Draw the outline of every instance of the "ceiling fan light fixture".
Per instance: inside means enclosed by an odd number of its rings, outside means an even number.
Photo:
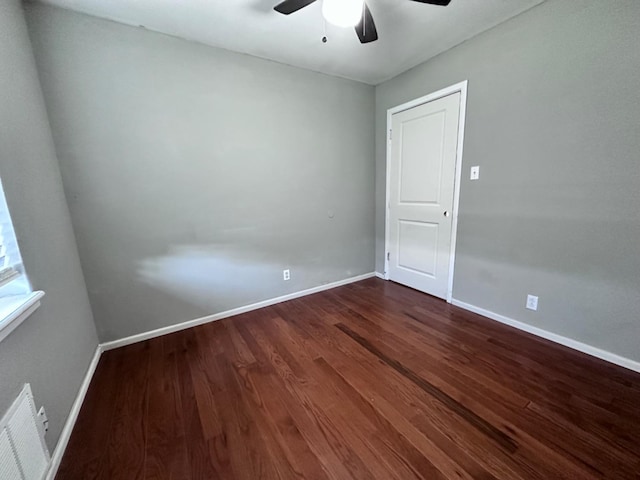
[[[363,11],[364,0],[323,0],[322,11],[323,16],[327,22],[339,27],[353,27],[359,23],[362,17]]]

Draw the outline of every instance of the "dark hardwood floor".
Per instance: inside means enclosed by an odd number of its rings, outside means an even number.
[[[449,305],[444,302],[393,283],[371,279],[105,353],[101,359],[56,479],[399,479],[640,479],[640,375],[554,344]]]

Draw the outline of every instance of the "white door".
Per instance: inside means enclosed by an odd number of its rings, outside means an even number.
[[[389,279],[441,298],[446,298],[449,284],[453,210],[461,93],[457,92],[452,94],[392,115],[389,199]]]

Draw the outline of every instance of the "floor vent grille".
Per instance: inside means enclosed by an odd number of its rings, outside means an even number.
[[[0,422],[0,480],[42,480],[47,470],[50,459],[49,453],[44,440],[44,429],[37,416],[33,396],[29,384],[25,384],[23,390]]]

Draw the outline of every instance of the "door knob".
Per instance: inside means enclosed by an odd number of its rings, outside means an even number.
[[[448,211],[444,211],[444,215],[445,217],[449,217],[449,213]]]

